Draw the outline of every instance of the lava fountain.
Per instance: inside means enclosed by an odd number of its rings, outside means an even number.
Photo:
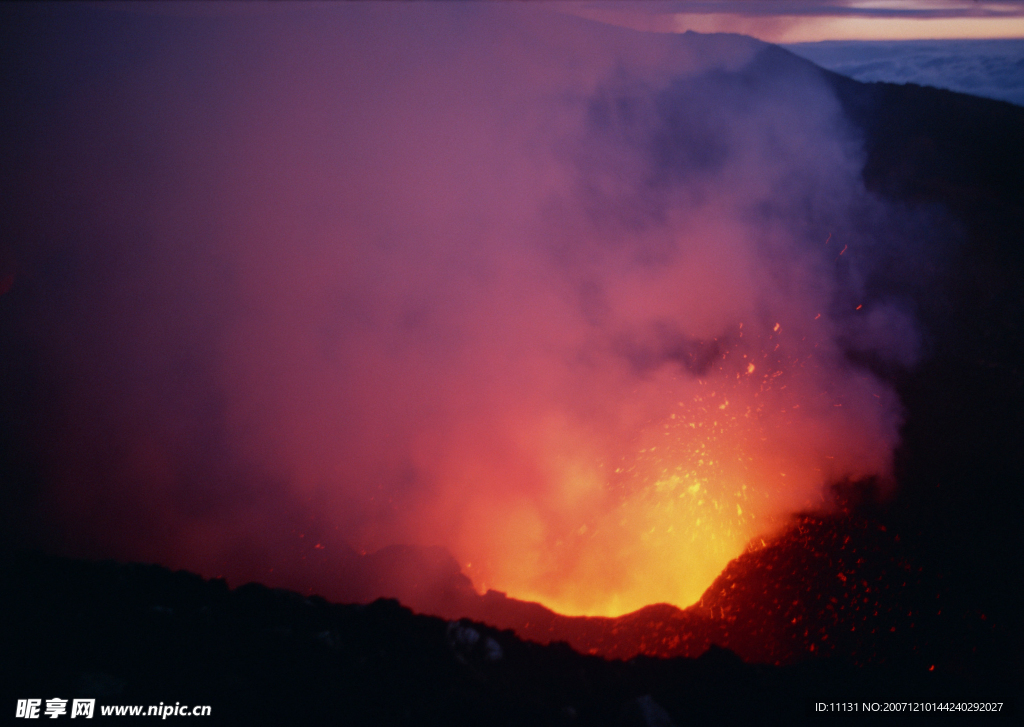
[[[741,322],[729,343],[712,341],[714,354],[700,377],[668,365],[632,391],[631,405],[644,401],[645,414],[617,450],[607,443],[602,451],[613,456],[580,458],[590,447],[572,446],[567,422],[539,437],[541,453],[530,460],[550,463],[542,500],[514,499],[498,502],[485,498],[472,511],[467,540],[447,544],[453,551],[471,554],[466,569],[480,586],[493,586],[521,599],[538,601],[563,614],[616,616],[659,601],[685,606],[695,602],[723,568],[755,538],[771,536],[795,510],[827,507],[821,492],[828,483],[888,473],[891,414],[896,403],[890,391],[867,375],[854,376],[837,393],[833,367],[824,368],[814,355],[779,357],[787,337],[779,324],[745,338]],[[820,347],[820,340],[806,347],[811,351]]]

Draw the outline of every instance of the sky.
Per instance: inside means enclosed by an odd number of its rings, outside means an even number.
[[[920,40],[982,38],[1024,38],[1024,2],[1020,0],[987,1],[983,0],[658,0],[648,1],[584,0],[565,0],[546,4],[550,10],[587,17],[627,27],[658,32],[724,32],[745,34],[769,42],[783,44],[847,40]],[[279,14],[287,11],[277,2],[199,2],[184,0],[180,2],[129,3],[117,2],[105,3],[121,12],[176,17],[216,18]],[[331,5],[314,1],[302,4],[313,8]]]
[[[632,27],[662,32],[729,32],[749,35],[768,42],[783,44],[845,40],[898,40],[988,38],[1024,38],[1024,4],[1017,2],[975,2],[971,0],[785,0],[667,1],[646,3],[592,2],[568,3],[567,11]]]
[[[917,83],[1024,105],[1024,0],[985,2],[972,0],[659,0],[652,2],[617,2],[613,0],[568,0],[544,4],[549,11],[568,13],[624,27],[655,32],[723,32],[743,34],[783,46],[825,68],[865,82]],[[122,12],[181,17],[233,17],[282,13],[277,3],[179,3],[114,3]]]
[[[912,367],[923,351],[912,302],[880,293],[872,281],[897,269],[914,276],[947,234],[929,211],[885,204],[862,188],[860,142],[815,68],[749,37],[639,32],[528,4],[339,3],[205,6],[4,5],[2,155],[6,230],[0,263],[5,469],[7,506],[28,538],[74,554],[157,562],[239,581],[324,583],[332,573],[308,570],[320,552],[365,553],[399,543],[446,548],[475,583],[571,613],[620,614],[656,601],[688,606],[747,544],[782,527],[794,510],[827,506],[832,483],[870,478],[889,488],[902,410],[892,388],[855,360]]]

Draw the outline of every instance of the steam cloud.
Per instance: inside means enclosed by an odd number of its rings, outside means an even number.
[[[888,477],[900,416],[895,394],[854,359],[911,365],[918,351],[912,316],[901,302],[872,296],[867,283],[901,228],[898,216],[862,190],[858,142],[817,73],[782,52],[741,36],[654,35],[603,26],[536,7],[343,4],[216,19],[123,18],[91,29],[103,63],[60,94],[60,111],[33,132],[25,175],[25,235],[12,292],[48,386],[38,438],[48,450],[43,515],[72,547],[270,582],[307,577],[312,548],[372,551],[399,542],[448,548],[475,582],[572,612],[617,613],[659,600],[688,605],[743,546],[798,508],[820,505],[827,485],[843,478]]]

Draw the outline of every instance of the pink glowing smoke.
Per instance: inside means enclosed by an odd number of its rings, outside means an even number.
[[[616,614],[654,601],[691,602],[743,546],[797,508],[821,505],[825,486],[843,478],[888,477],[899,421],[899,405],[889,387],[850,360],[850,350],[907,366],[916,355],[913,321],[898,301],[871,299],[864,285],[875,256],[874,231],[893,215],[861,188],[858,143],[814,68],[743,36],[654,35],[601,25],[534,6],[352,3],[216,18],[122,20],[105,42],[128,47],[134,21],[146,35],[135,58],[67,91],[30,167],[33,203],[45,217],[36,251],[24,254],[40,292],[32,317],[56,381],[46,515],[72,543],[100,552],[274,582],[299,572],[321,584],[332,576],[300,562],[316,549],[352,547],[367,552],[401,542],[447,548],[475,582],[576,612]]]

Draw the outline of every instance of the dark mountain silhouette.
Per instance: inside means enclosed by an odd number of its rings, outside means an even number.
[[[230,591],[223,580],[210,580],[156,566],[79,561],[9,550],[3,554],[2,577],[7,589],[0,664],[5,704],[11,709],[17,699],[96,698],[97,717],[105,705],[209,705],[211,724],[367,724],[653,725],[750,721],[767,724],[791,724],[812,718],[816,702],[906,700],[1005,700],[1003,681],[971,679],[948,671],[907,668],[905,664],[858,667],[834,658],[781,667],[746,664],[730,650],[713,645],[698,658],[609,660],[580,654],[562,642],[542,646],[479,623],[416,615],[392,599],[364,605],[335,605],[321,599],[251,583]],[[656,605],[638,613],[650,616],[664,610]]]

